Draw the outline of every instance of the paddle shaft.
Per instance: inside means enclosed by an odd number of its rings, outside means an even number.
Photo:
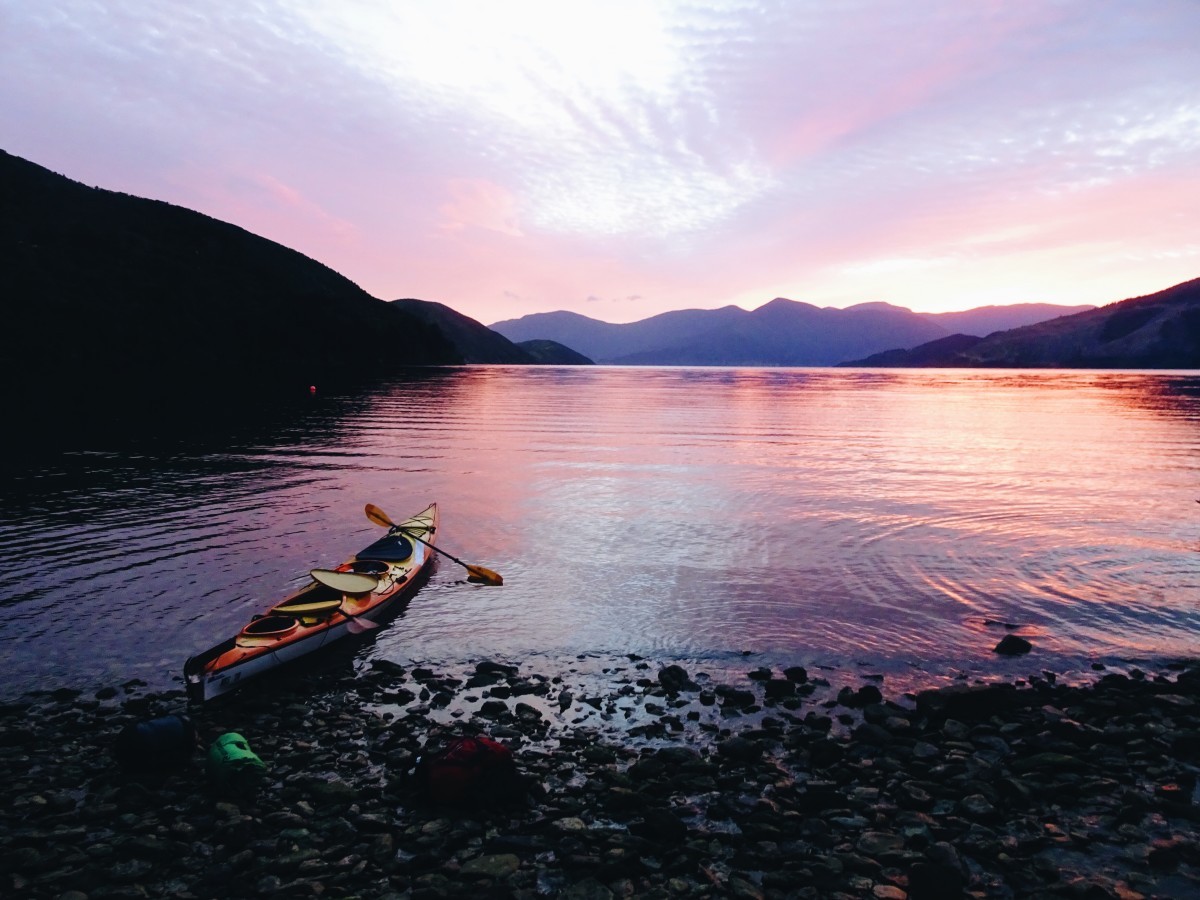
[[[443,555],[465,568],[471,575],[470,580],[476,580],[480,583],[492,585],[503,585],[503,578],[497,573],[484,567],[470,564],[435,546],[430,542],[420,537],[411,530],[392,521],[384,511],[372,504],[367,504],[365,510],[367,516],[371,521],[388,528],[392,531],[400,533],[423,544],[435,552]]]
[[[463,567],[470,569],[475,568],[464,562],[446,551],[439,548],[430,542],[418,536],[412,532],[398,525],[393,525],[392,529],[423,544],[436,552],[445,556]]]
[[[464,568],[471,574],[471,578],[485,584],[494,585],[499,585],[503,583],[502,577],[497,573],[483,567],[467,563],[399,525],[392,525],[392,529],[399,532],[412,539],[416,540],[435,552],[443,555]]]

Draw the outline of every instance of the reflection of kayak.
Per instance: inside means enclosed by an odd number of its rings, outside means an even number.
[[[183,670],[189,699],[199,702],[219,696],[241,685],[245,680],[321,648],[342,637],[374,628],[389,609],[415,592],[421,581],[418,577],[433,560],[432,545],[437,527],[437,503],[390,529],[388,534],[334,569],[313,569],[312,582],[251,621],[234,637],[188,659]]]

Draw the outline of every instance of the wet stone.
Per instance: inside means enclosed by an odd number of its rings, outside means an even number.
[[[987,819],[993,817],[996,812],[995,808],[987,798],[980,794],[974,794],[963,798],[960,803],[960,807],[964,815],[973,819]]]
[[[505,878],[515,873],[520,868],[520,859],[516,854],[495,854],[482,856],[469,860],[463,864],[460,871],[464,876],[478,876],[493,880]]]
[[[1032,645],[1028,640],[1016,635],[1008,634],[994,647],[994,652],[998,654],[1012,656],[1026,654],[1032,650]]]
[[[763,685],[765,698],[777,700],[795,696],[797,692],[796,683],[786,679],[773,679],[766,681]]]
[[[743,762],[754,762],[763,756],[763,747],[757,742],[744,737],[736,736],[723,741],[716,747],[720,755],[734,761]]]
[[[904,841],[901,836],[889,833],[869,831],[863,834],[856,844],[858,851],[866,856],[878,859],[885,856],[901,853],[904,849]]]
[[[661,669],[658,674],[658,680],[664,690],[673,693],[685,691],[697,691],[701,688],[696,682],[692,680],[687,672],[683,667],[673,663]]]

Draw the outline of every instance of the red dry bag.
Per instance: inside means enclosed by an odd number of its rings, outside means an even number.
[[[418,772],[431,800],[440,803],[471,805],[512,799],[519,795],[521,784],[512,751],[499,742],[483,736],[455,738],[442,749],[422,760],[418,767]]]

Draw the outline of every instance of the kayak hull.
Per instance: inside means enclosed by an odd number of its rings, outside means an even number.
[[[346,637],[377,626],[418,590],[435,558],[429,544],[434,543],[438,520],[437,504],[432,504],[333,570],[316,570],[313,582],[270,608],[263,616],[257,616],[236,635],[186,660],[183,676],[190,701],[203,702],[233,691],[260,675],[321,650]],[[329,572],[345,573],[345,578],[330,577]],[[352,592],[338,591],[338,587],[353,587]],[[369,580],[375,586],[364,592]],[[408,540],[406,533],[422,540]]]

